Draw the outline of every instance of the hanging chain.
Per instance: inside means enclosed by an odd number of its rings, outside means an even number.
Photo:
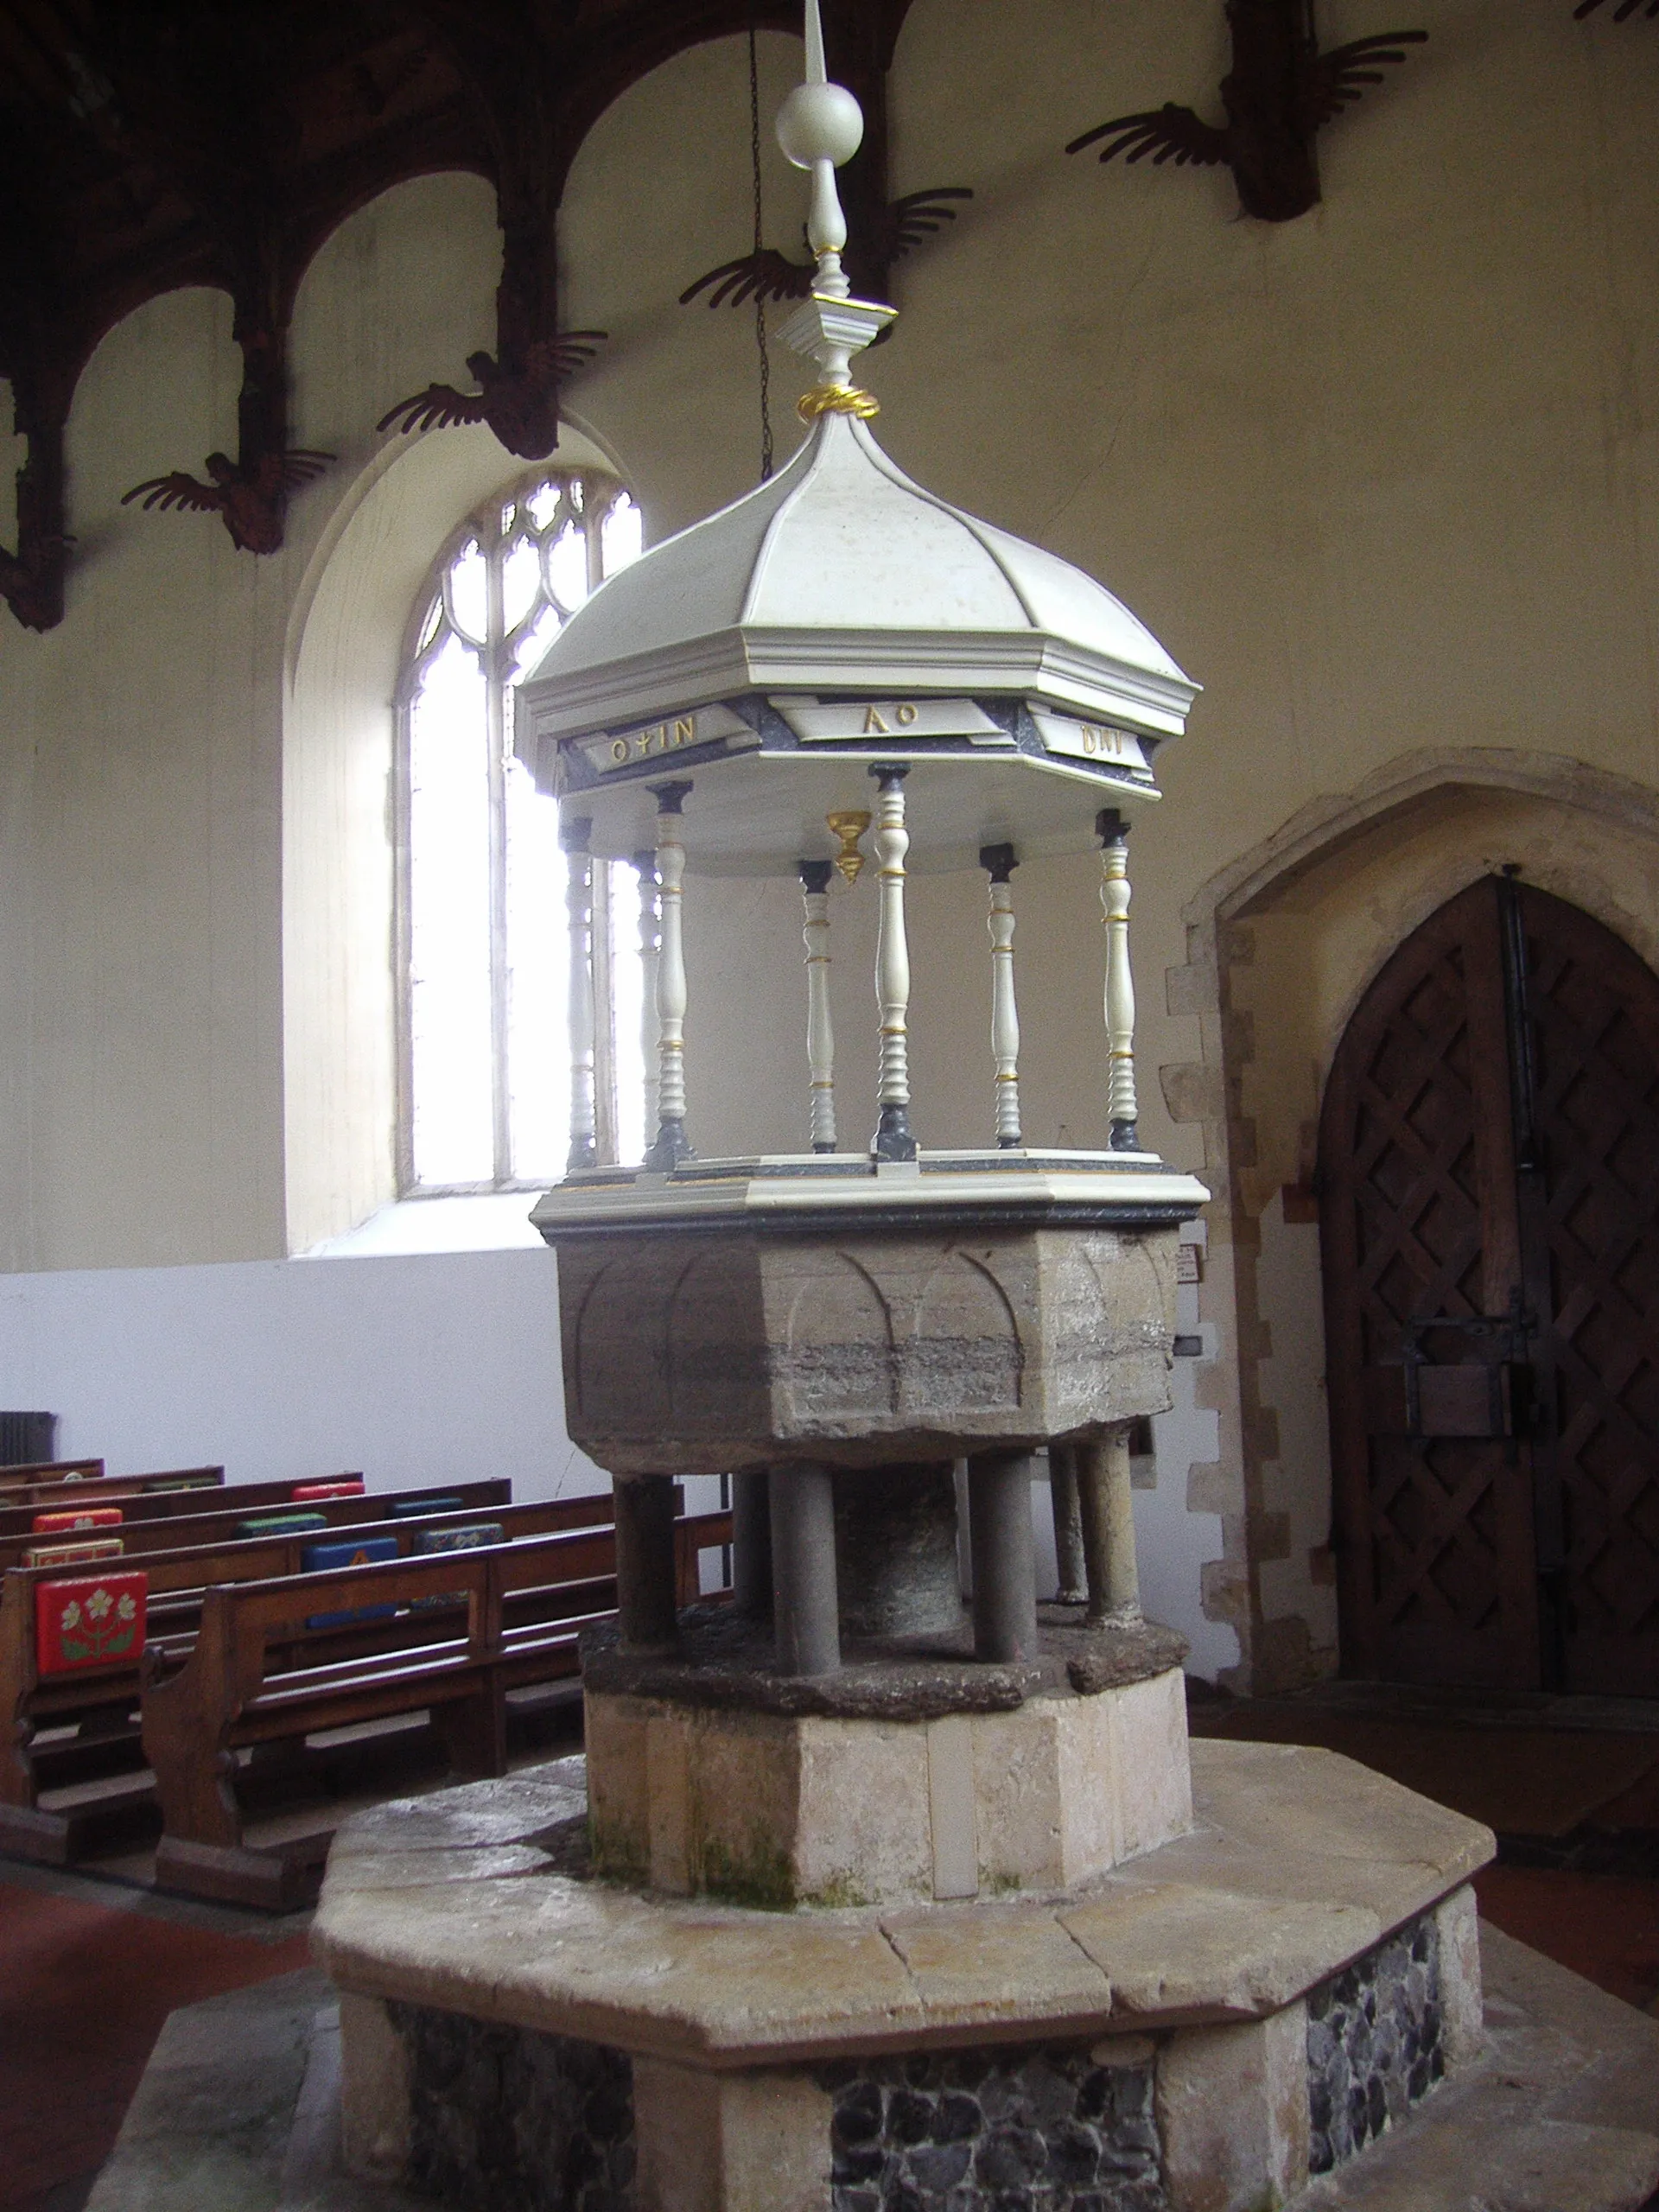
[[[758,65],[756,4],[752,0],[747,29],[754,256],[757,277],[764,244],[764,228],[760,92]],[[757,289],[755,308],[756,346],[758,353],[761,432],[761,482],[767,481],[773,472],[773,444],[770,408],[770,367],[767,341],[766,303],[763,294]]]

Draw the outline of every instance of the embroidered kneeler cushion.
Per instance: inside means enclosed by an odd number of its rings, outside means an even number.
[[[36,1658],[41,1676],[133,1663],[143,1646],[146,1624],[147,1575],[143,1571],[128,1569],[41,1583],[35,1589]]]
[[[309,1573],[329,1571],[400,1557],[399,1541],[395,1535],[382,1535],[353,1541],[314,1542],[302,1548],[302,1572]],[[395,1605],[386,1604],[308,1617],[306,1624],[311,1630],[329,1629],[393,1618],[397,1609]]]
[[[393,1518],[421,1516],[464,1510],[464,1500],[458,1495],[423,1495],[420,1497],[395,1501],[390,1509]]]
[[[124,1510],[116,1506],[39,1512],[32,1517],[32,1533],[41,1534],[82,1529],[118,1526],[124,1522]]]
[[[245,1538],[257,1538],[305,1533],[327,1528],[329,1524],[327,1515],[315,1511],[251,1516],[236,1523],[238,1535]]]
[[[73,1566],[85,1562],[123,1555],[125,1541],[119,1535],[85,1538],[63,1538],[24,1547],[22,1563],[27,1567]]]
[[[333,1481],[302,1484],[296,1486],[291,1494],[294,1502],[300,1503],[340,1497],[363,1496],[366,1487],[361,1476]]]
[[[417,1554],[428,1555],[478,1548],[506,1541],[505,1525],[496,1522],[486,1522],[454,1529],[422,1531],[416,1538],[415,1550]],[[467,1593],[462,1591],[434,1594],[415,1601],[415,1610],[451,1606],[465,1603]]]

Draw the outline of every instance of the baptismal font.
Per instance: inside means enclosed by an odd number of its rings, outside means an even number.
[[[1481,2012],[1471,1874],[1491,1853],[1487,1832],[1330,1754],[1187,1738],[1182,1638],[1141,1614],[1129,1478],[1130,1429],[1168,1407],[1178,1240],[1208,1192],[1140,1146],[1135,1075],[1128,827],[1197,692],[1147,630],[1090,576],[921,490],[880,449],[851,365],[893,313],[849,296],[835,174],[859,144],[858,105],[825,76],[816,0],[806,0],[807,73],[779,119],[785,153],[810,176],[815,283],[783,334],[817,367],[801,448],[775,478],[617,574],[569,622],[520,698],[518,751],[560,805],[573,926],[571,1166],[533,1215],[557,1262],[566,1426],[615,1484],[618,1619],[583,1641],[587,1806],[563,1776],[480,1784],[365,1817],[338,1846],[318,1922],[319,1951],[343,1992],[347,2151],[359,2165],[482,2201],[639,2212],[1237,2212],[1283,2203],[1400,2118],[1475,2048]],[[711,879],[772,874],[799,881],[805,957],[800,1153],[723,1158],[687,1094],[685,905]],[[1015,874],[1021,861],[1096,850],[1103,972],[1099,1149],[1028,1145],[1020,1107]],[[990,952],[984,1147],[931,1150],[910,1081],[906,883],[914,868],[982,870]],[[589,895],[594,864],[636,858],[656,899],[654,1133],[639,1166],[596,1159]],[[827,987],[837,885],[869,870],[878,911],[872,1125],[852,1136]],[[732,1478],[734,1561],[730,1599],[677,1604],[674,1483],[712,1472]],[[1071,1603],[1039,1604],[1031,1538],[1033,1464],[1047,1459]]]

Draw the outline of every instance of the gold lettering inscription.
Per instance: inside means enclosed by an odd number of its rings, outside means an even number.
[[[671,751],[708,741],[702,733],[700,715],[695,712],[607,740],[608,767],[618,768]]]
[[[1123,747],[1121,734],[1109,728],[1079,723],[1084,753],[1091,755],[1098,753],[1113,758],[1122,758]]]
[[[868,709],[863,728],[864,734],[891,734],[888,726],[883,720],[878,709],[873,705]]]
[[[899,704],[897,709],[897,720],[900,727],[909,727],[916,722],[918,709],[914,703],[906,702]]]

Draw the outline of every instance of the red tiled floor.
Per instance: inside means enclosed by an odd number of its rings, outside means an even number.
[[[163,2020],[175,2007],[296,1969],[309,1961],[305,1936],[272,1942],[206,1930],[124,1910],[101,1908],[6,1883],[0,1877],[0,2206],[16,2212],[100,2164],[109,2152]]]
[[[1659,1883],[1543,1868],[1493,1865],[1474,1878],[1481,1914],[1507,1933],[1633,2005],[1649,2007],[1659,1995]]]

